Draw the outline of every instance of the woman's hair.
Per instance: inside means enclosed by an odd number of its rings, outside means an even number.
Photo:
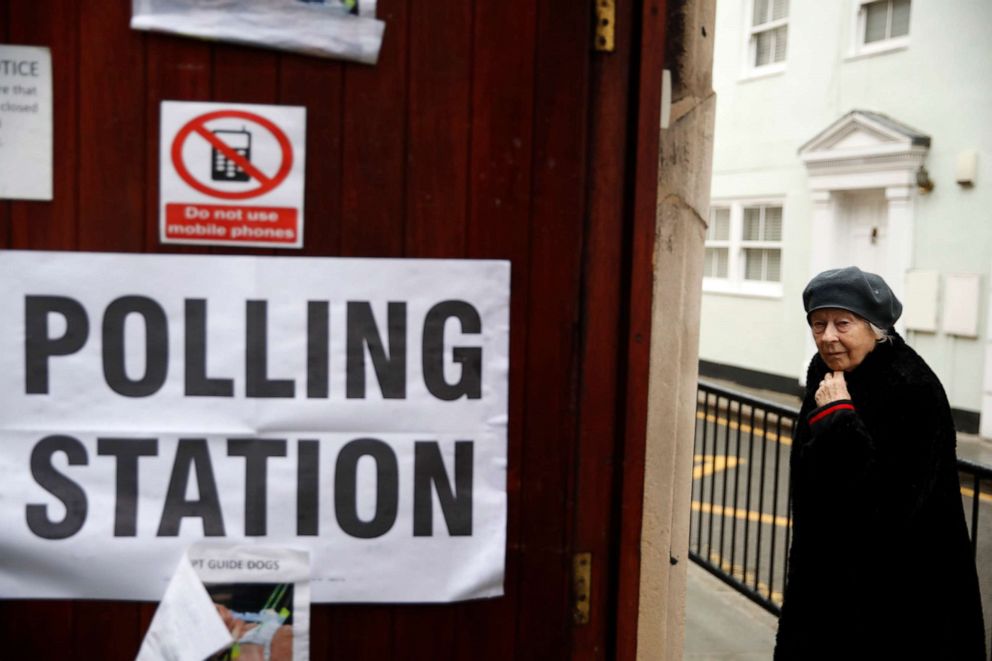
[[[865,320],[875,335],[876,342],[881,343],[889,342],[892,338],[889,332],[879,327],[867,320]]]

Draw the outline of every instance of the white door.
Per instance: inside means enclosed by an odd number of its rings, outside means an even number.
[[[856,265],[863,270],[878,274],[890,282],[893,274],[888,273],[887,245],[888,231],[888,206],[884,191],[880,189],[842,193],[838,195],[838,213],[840,221],[839,240],[841,244],[837,253],[843,263],[838,266]]]

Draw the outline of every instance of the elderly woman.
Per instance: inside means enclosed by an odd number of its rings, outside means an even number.
[[[984,634],[978,583],[965,523],[955,456],[956,436],[946,395],[935,374],[892,328],[903,308],[882,277],[850,267],[823,272],[811,280],[802,297],[817,351],[806,374],[807,392],[797,423],[791,458],[794,532],[784,603],[778,631],[775,659],[903,659],[977,661],[984,658]]]

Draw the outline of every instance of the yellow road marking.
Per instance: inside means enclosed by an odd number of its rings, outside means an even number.
[[[746,460],[740,459],[723,455],[694,455],[693,479],[698,479],[702,477],[711,475],[717,472],[736,467],[740,464],[746,463]]]
[[[970,498],[974,498],[975,492],[972,488],[961,486],[961,493],[966,496]],[[992,503],[992,494],[980,493],[979,496],[979,500],[987,502]]]
[[[728,516],[738,519],[745,519],[752,522],[759,522],[765,524],[773,524],[780,527],[787,527],[789,524],[789,517],[779,516],[774,517],[770,514],[741,509],[737,509],[730,507],[724,507],[698,501],[691,501],[691,507],[692,511],[702,511],[702,513],[719,516]]]
[[[746,519],[750,521],[777,525],[781,527],[788,527],[788,518],[780,516],[773,517],[769,514],[764,514],[754,511],[730,508],[725,508],[719,505],[713,505],[693,500],[691,504],[692,511],[701,511],[706,514],[722,516],[731,516],[738,519]],[[746,460],[722,455],[702,455],[696,454],[694,458],[693,480],[725,470],[735,468],[739,465],[746,463]]]
[[[754,588],[755,584],[755,573],[750,571],[745,571],[742,566],[736,564],[732,565],[729,561],[724,560],[718,553],[711,551],[709,559],[711,563],[717,565],[721,570],[739,580],[750,587]],[[781,592],[770,590],[768,585],[761,581],[757,581],[757,591],[762,595],[779,605],[783,603],[783,595]],[[739,577],[743,575],[743,579]]]
[[[696,414],[697,419],[717,423],[728,427],[731,429],[738,429],[742,432],[764,437],[773,442],[778,442],[786,446],[791,446],[792,442],[790,437],[772,432],[766,432],[761,429],[754,428],[750,425],[731,421],[724,417],[720,417],[713,414],[706,414],[698,410]]]

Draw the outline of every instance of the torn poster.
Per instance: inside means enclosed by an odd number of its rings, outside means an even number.
[[[131,29],[162,32],[202,39],[252,45],[322,57],[346,59],[367,64],[376,64],[381,46],[385,23],[375,18],[375,3],[364,0],[133,0]]]
[[[220,661],[263,659],[270,661],[307,661],[309,657],[309,557],[306,552],[276,547],[205,543],[193,545],[183,556],[152,621],[136,661],[198,661],[205,659]]]

